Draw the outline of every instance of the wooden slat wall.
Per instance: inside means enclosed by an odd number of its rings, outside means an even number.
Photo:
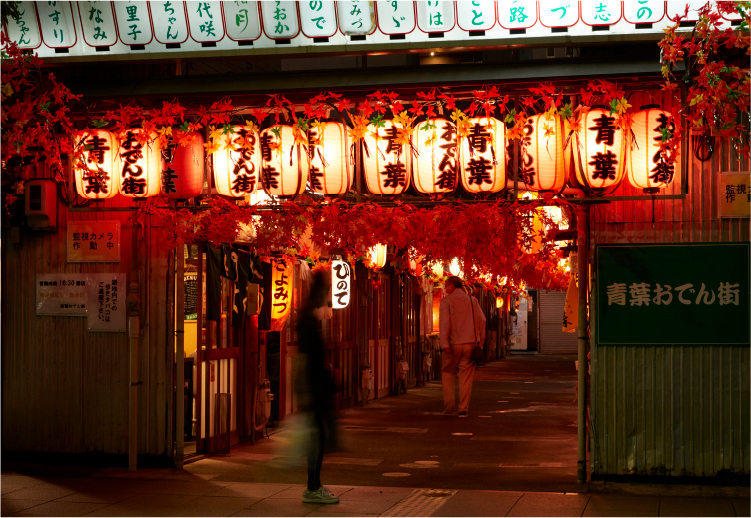
[[[750,404],[749,347],[599,347],[593,343],[591,370],[592,474],[639,474],[713,476],[722,470],[744,474],[749,474],[749,412]],[[685,200],[659,200],[654,203],[655,220],[652,224],[652,201],[618,201],[593,208],[591,223],[593,244],[618,243],[729,242],[749,240],[749,219],[718,219],[718,175],[721,168],[720,150],[716,149],[711,161],[702,163],[691,156],[688,179],[689,192]],[[627,184],[614,194],[639,194]],[[748,171],[748,164],[735,161],[733,169]],[[710,321],[699,325],[713,325]],[[721,268],[721,257],[716,265]]]

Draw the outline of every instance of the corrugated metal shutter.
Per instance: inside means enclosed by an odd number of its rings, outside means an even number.
[[[576,353],[578,349],[578,333],[563,333],[562,324],[566,294],[566,291],[548,291],[540,290],[538,299],[539,303],[539,338],[538,353],[545,354]]]

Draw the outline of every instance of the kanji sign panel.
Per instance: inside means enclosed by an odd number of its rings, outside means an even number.
[[[113,8],[111,2],[107,1],[82,1],[77,3],[78,10],[82,28],[83,38],[86,44],[92,47],[113,46],[117,41],[117,33]]]
[[[648,23],[652,24],[661,21],[665,14],[665,2],[661,0],[638,0],[624,2],[624,19],[628,22],[634,24],[641,24]]]
[[[42,41],[40,29],[36,11],[34,7],[34,2],[23,1],[19,2],[18,9],[19,17],[15,20],[9,17],[7,21],[7,26],[8,36],[11,40],[16,42],[21,49],[35,49],[39,47]]]
[[[77,41],[77,36],[73,20],[72,4],[70,2],[54,1],[47,2],[36,2],[38,14],[41,23],[42,37],[46,45],[52,48],[69,48],[75,45]]]
[[[168,0],[163,2],[150,2],[155,37],[158,42],[164,44],[181,44],[188,40],[188,26],[186,12],[185,2]]]
[[[263,24],[263,29],[266,36],[272,39],[290,39],[296,37],[299,32],[299,26],[296,2],[292,1],[262,1],[261,4]]]
[[[309,38],[330,37],[336,33],[337,27],[337,21],[335,5],[333,0],[316,0],[312,1],[303,1],[299,2],[300,16],[302,33]]]
[[[247,1],[245,2],[221,2],[224,15],[227,36],[232,40],[239,41],[255,40],[261,36],[261,27],[258,1]]]
[[[719,187],[718,191],[719,199],[719,217],[724,218],[749,218],[751,215],[751,175],[748,173],[721,173],[719,176]]]
[[[202,43],[216,42],[222,40],[224,36],[224,25],[220,2],[216,1],[211,1],[207,2],[187,2],[186,4],[191,38],[197,42]]]
[[[150,12],[146,1],[139,1],[131,0],[129,1],[114,2],[115,15],[117,23],[118,36],[121,42],[127,45],[145,45],[151,42],[153,37]]]
[[[345,35],[365,35],[373,33],[376,27],[372,2],[357,0],[349,1],[337,1],[337,8],[340,31]]]
[[[346,308],[350,301],[351,285],[351,267],[347,262],[340,260],[332,260],[331,272],[332,278],[332,309],[341,309]]]
[[[673,346],[677,345],[750,346],[751,320],[749,301],[749,242],[736,243],[649,244],[635,245],[597,245],[596,250],[596,306],[595,315],[597,344],[601,346],[626,345]]]
[[[83,221],[77,222],[69,221],[67,231],[67,262],[120,262],[120,221]]]
[[[613,25],[621,19],[622,14],[621,1],[615,1],[587,0],[583,0],[579,2],[581,11],[580,15],[582,22],[588,25],[593,26]]]
[[[416,26],[415,6],[413,1],[376,1],[377,24],[380,30],[387,35],[392,35],[407,34],[413,31]]]
[[[416,2],[417,12],[417,20],[418,26],[422,31],[427,33],[446,32],[452,30],[456,24],[455,7],[455,2],[442,0],[419,0]]]
[[[514,0],[510,2],[502,2],[498,3],[498,17],[499,23],[503,28],[511,30],[514,29],[524,29],[532,27],[537,21],[537,10],[535,1],[521,0]]]
[[[36,315],[87,316],[87,274],[36,274]]]
[[[465,31],[486,31],[491,29],[496,23],[496,9],[494,1],[480,0],[473,0],[470,2],[462,1],[458,7],[457,12],[457,19],[459,27]]]
[[[101,273],[88,275],[87,283],[88,295],[88,330],[92,332],[126,332],[126,307],[125,303],[126,291],[126,273],[117,273],[111,274]]]
[[[576,24],[579,19],[579,12],[577,3],[569,0],[549,0],[551,1],[538,2],[539,14],[539,18],[542,25],[551,28],[570,27]]]
[[[271,329],[277,331],[282,329],[290,311],[293,300],[292,295],[294,276],[294,260],[290,259],[279,258],[272,261],[271,291],[268,295],[263,294],[269,298],[271,307]]]

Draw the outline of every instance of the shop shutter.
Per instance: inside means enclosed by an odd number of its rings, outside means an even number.
[[[576,353],[578,349],[578,333],[563,333],[562,324],[566,294],[566,291],[551,291],[539,290],[539,338],[538,353],[546,354]]]

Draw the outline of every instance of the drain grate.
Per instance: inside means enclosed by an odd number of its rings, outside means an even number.
[[[389,509],[384,513],[379,516],[388,517],[416,517],[429,516],[439,508],[452,496],[458,492],[457,490],[448,490],[420,489],[415,491],[409,496]]]

